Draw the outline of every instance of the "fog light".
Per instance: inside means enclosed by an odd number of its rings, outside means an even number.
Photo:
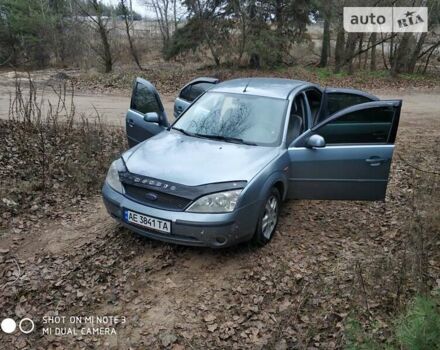
[[[225,244],[226,242],[226,238],[223,236],[217,236],[216,238],[216,242],[221,245]]]

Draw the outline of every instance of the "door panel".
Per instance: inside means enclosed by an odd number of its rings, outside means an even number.
[[[301,136],[288,151],[290,159],[289,178],[289,198],[300,199],[330,199],[353,200],[383,200],[385,196],[394,147],[394,143],[400,115],[401,101],[376,101],[350,107],[333,115]],[[326,138],[327,145],[322,148],[306,148],[306,141],[312,134],[318,134]]]
[[[126,129],[129,145],[131,147],[144,140],[153,136],[162,131],[169,126],[168,120],[158,93],[151,83],[141,78],[137,78],[134,84],[130,106],[126,116]],[[145,114],[150,112],[156,112],[159,117],[159,123],[154,123],[144,121]]]
[[[347,200],[351,199],[362,200],[380,200],[384,198],[387,186],[389,171],[393,153],[394,145],[360,145],[358,146],[327,146],[321,149],[311,149],[303,147],[289,149],[289,155],[291,163],[289,173],[289,198],[298,199],[326,199]]]

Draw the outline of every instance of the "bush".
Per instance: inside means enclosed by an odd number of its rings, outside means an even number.
[[[404,313],[397,317],[395,332],[392,337],[388,339],[388,344],[384,345],[377,342],[371,334],[366,332],[358,321],[354,319],[349,319],[346,326],[346,350],[373,350],[386,349],[425,350],[440,350],[440,314],[438,297],[432,298],[417,296]]]
[[[397,325],[396,334],[397,340],[405,349],[412,350],[436,350],[440,349],[440,318],[439,305],[437,305],[437,300],[419,296],[414,301],[409,307],[406,313],[402,316],[400,318]]]
[[[382,347],[368,334],[364,331],[361,324],[356,320],[352,318],[348,320],[346,327],[346,345],[345,350],[378,350]]]

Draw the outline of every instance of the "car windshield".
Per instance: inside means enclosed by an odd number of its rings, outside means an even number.
[[[186,133],[201,137],[206,137],[225,141],[252,144],[266,146],[275,146],[280,144],[282,136],[287,100],[241,94],[209,92],[204,95],[191,106],[172,127]]]

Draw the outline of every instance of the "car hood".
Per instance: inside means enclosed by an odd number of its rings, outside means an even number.
[[[123,157],[129,172],[136,174],[190,186],[195,186],[213,183],[244,180],[249,181],[274,158],[281,151],[277,148],[236,144],[188,136],[174,131],[164,131],[129,150],[124,153]]]

